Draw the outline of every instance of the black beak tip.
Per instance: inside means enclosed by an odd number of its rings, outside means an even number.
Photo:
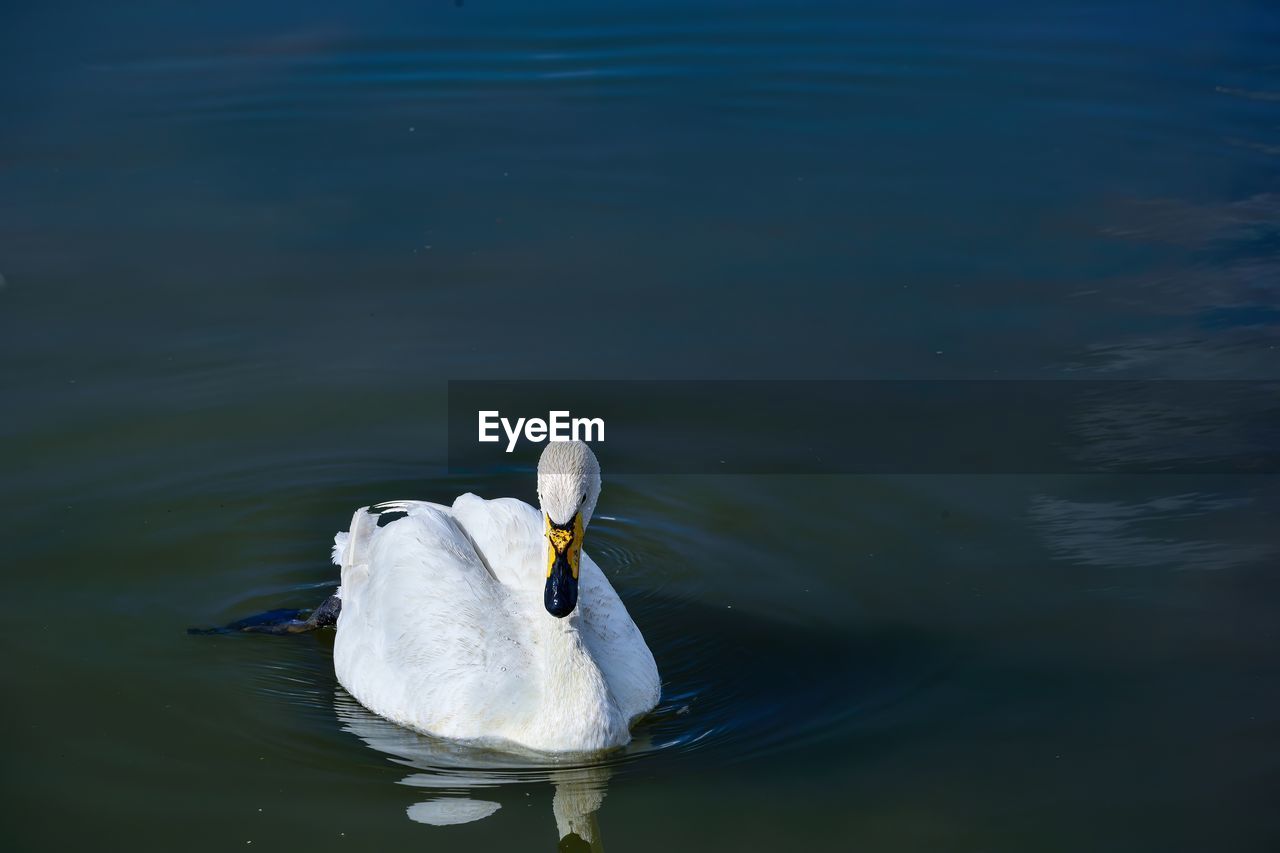
[[[576,582],[569,578],[561,579],[553,575],[547,582],[544,594],[544,605],[549,614],[557,618],[564,618],[571,614],[576,606],[577,596]]]

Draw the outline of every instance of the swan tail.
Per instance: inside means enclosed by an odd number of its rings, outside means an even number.
[[[353,514],[349,530],[340,532],[335,535],[331,555],[333,563],[339,567],[348,567],[363,562],[370,541],[377,528],[376,520],[370,513],[370,507],[362,507]]]
[[[341,570],[341,585],[334,596],[341,601],[345,589],[353,584],[358,585],[368,574],[367,562],[371,541],[378,528],[375,515],[371,515],[369,507],[362,507],[353,514],[349,530],[335,535],[331,556],[333,561]]]
[[[411,516],[426,508],[448,510],[437,505],[416,501],[390,501],[367,507],[362,507],[353,514],[349,530],[335,534],[331,555],[333,563],[341,568],[342,584],[337,593],[340,599],[349,586],[362,584],[369,574],[369,557],[373,540],[379,529],[379,518],[386,513],[403,513]]]

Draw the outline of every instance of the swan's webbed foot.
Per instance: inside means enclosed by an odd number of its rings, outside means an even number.
[[[204,629],[191,628],[187,633],[200,634],[241,633],[260,633],[280,635],[304,633],[327,627],[335,627],[341,608],[341,600],[336,594],[328,597],[323,603],[304,618],[305,610],[274,610],[236,621],[222,628]]]
[[[228,627],[233,630],[251,633],[290,634],[304,633],[327,627],[335,627],[341,607],[341,600],[336,594],[330,596],[304,619],[300,618],[305,611],[272,611],[279,614],[289,614],[287,618],[276,620],[258,618],[243,620]]]
[[[335,594],[330,596],[318,607],[311,613],[305,622],[303,630],[312,630],[325,627],[335,627],[341,610],[341,599]]]

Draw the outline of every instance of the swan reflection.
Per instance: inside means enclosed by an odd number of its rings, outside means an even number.
[[[398,783],[430,792],[420,801],[407,807],[406,814],[411,821],[436,826],[451,826],[482,820],[500,810],[501,803],[484,798],[483,791],[503,785],[548,782],[554,786],[552,807],[561,851],[603,851],[596,814],[603,802],[611,772],[609,766],[548,765],[546,756],[523,756],[464,746],[415,733],[370,713],[340,688],[335,694],[335,710],[343,730],[355,735],[370,747],[384,754],[393,762],[414,770]]]

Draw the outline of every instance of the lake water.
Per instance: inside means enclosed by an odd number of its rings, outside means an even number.
[[[450,476],[445,382],[462,379],[1280,379],[1280,10],[1272,3],[804,3],[224,2],[199,10],[140,0],[73,2],[0,11],[0,421],[5,581],[5,849],[558,849],[560,822],[593,824],[597,850],[1273,850],[1280,846],[1280,589],[1276,475],[1146,474],[687,475],[610,470],[586,547],[614,581],[653,649],[664,678],[664,701],[627,750],[592,762],[532,762],[452,748],[386,725],[347,698],[332,677],[332,636],[187,636],[187,628],[320,601],[336,582],[328,544],[356,507],[389,498],[535,497],[529,462]],[[652,445],[681,442],[681,397],[654,398]],[[726,434],[767,443],[752,424],[724,423]]]

